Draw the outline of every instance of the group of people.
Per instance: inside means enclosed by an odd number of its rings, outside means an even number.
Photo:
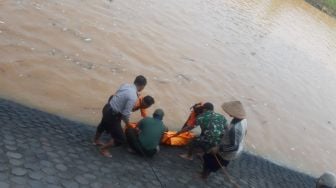
[[[156,109],[151,117],[148,116],[147,109],[155,103],[154,98],[148,95],[143,98],[139,93],[145,88],[147,81],[144,76],[140,75],[135,78],[134,84],[124,84],[109,98],[102,111],[102,118],[100,123],[97,128],[93,141],[94,145],[101,146],[100,149],[101,154],[106,157],[112,157],[109,151],[109,147],[128,144],[130,152],[136,153],[142,156],[151,157],[158,152],[158,147],[163,134],[167,129],[163,123],[164,111],[161,109]],[[238,157],[243,150],[244,142],[247,131],[247,127],[246,114],[241,101],[230,101],[222,104],[222,108],[232,119],[229,124],[227,120],[222,114],[214,112],[214,105],[208,102],[204,103],[196,103],[191,109],[190,115],[180,131],[176,132],[172,137],[176,137],[183,133],[190,131],[198,126],[201,128],[201,134],[190,141],[188,145],[188,151],[179,157],[192,161],[194,152],[198,150],[197,154],[203,162],[203,169],[200,176],[205,179],[212,173],[222,169],[227,178],[233,183],[226,171],[226,168],[230,161]],[[323,188],[321,187],[336,188],[336,176],[330,172],[326,172],[316,181],[316,187]],[[141,111],[142,120],[137,123],[130,123],[130,117],[131,113],[138,110]],[[99,140],[103,132],[110,134],[112,138],[107,143],[103,143]],[[121,125],[121,121],[125,122],[125,131]]]
[[[139,93],[145,88],[147,81],[145,77],[139,74],[135,79],[133,84],[125,84],[121,85],[114,95],[109,98],[102,111],[102,118],[100,123],[97,128],[93,141],[93,145],[101,146],[100,149],[101,154],[106,157],[112,157],[108,149],[113,146],[123,145],[128,143],[130,147],[129,150],[147,156],[153,156],[156,152],[161,136],[165,129],[165,127],[162,121],[164,114],[163,109],[156,109],[152,117],[148,117],[147,108],[148,108],[155,103],[153,97],[149,96],[142,97]],[[143,119],[135,125],[129,121],[131,113],[140,109]],[[100,138],[103,132],[106,132],[111,135],[110,141],[106,143],[101,143]],[[124,130],[121,125],[121,121],[124,121],[126,129]]]
[[[142,97],[139,93],[145,88],[147,81],[144,76],[140,75],[135,78],[134,84],[125,84],[121,85],[114,95],[111,96],[105,105],[102,112],[103,115],[100,123],[97,128],[96,133],[93,140],[93,144],[100,146],[100,151],[103,156],[108,157],[112,157],[108,149],[113,146],[128,144],[130,152],[138,153],[143,156],[151,157],[158,151],[158,147],[163,133],[167,130],[163,123],[164,111],[161,109],[156,109],[150,118],[145,110],[155,103],[153,97],[149,96]],[[200,126],[201,130],[201,134],[193,139],[188,145],[188,152],[179,156],[185,159],[192,160],[194,151],[199,150],[199,155],[203,161],[203,169],[201,177],[205,179],[213,172],[225,167],[242,152],[247,128],[246,114],[242,104],[238,101],[231,101],[223,104],[222,109],[233,118],[229,124],[227,120],[222,114],[214,112],[214,105],[208,102],[204,103],[199,103],[193,106],[192,111],[187,121],[182,128],[182,129],[172,136],[177,136],[194,128]],[[140,110],[143,119],[135,124],[131,123],[129,119],[132,112]],[[111,139],[106,143],[101,143],[100,138],[104,131],[111,135]],[[121,125],[121,121],[125,122],[125,131]]]
[[[178,135],[184,132],[189,131],[198,126],[201,128],[201,134],[190,142],[187,153],[179,155],[181,157],[192,161],[194,151],[198,149],[200,150],[203,162],[202,178],[206,179],[210,174],[211,172],[215,172],[220,169],[222,169],[228,165],[230,161],[238,157],[243,150],[244,142],[247,131],[247,127],[246,114],[242,104],[240,101],[232,101],[221,104],[222,109],[233,118],[229,124],[227,120],[222,114],[214,112],[214,105],[208,102],[203,104],[199,103],[193,106],[193,110],[184,126],[176,135]]]

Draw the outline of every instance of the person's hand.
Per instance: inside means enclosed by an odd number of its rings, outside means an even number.
[[[179,135],[181,133],[179,132],[178,132],[173,135],[169,136],[171,139],[171,137],[175,137]]]
[[[137,128],[135,128],[138,135],[141,133],[141,130]]]
[[[133,128],[135,127],[130,124],[128,124],[126,125],[125,126],[126,129]]]
[[[215,155],[216,154],[219,152],[219,148],[220,147],[216,146],[214,147],[213,147],[207,151],[207,153]]]

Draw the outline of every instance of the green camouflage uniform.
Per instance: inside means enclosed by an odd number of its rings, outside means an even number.
[[[212,111],[207,111],[197,116],[196,126],[200,126],[200,127],[202,131],[200,136],[196,138],[196,139],[193,145],[195,144],[202,148],[202,149],[206,151],[213,147],[217,145],[219,145],[225,129],[227,125],[227,121],[223,115],[216,113]]]

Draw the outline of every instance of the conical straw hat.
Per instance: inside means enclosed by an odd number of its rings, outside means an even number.
[[[241,102],[239,101],[229,101],[231,102],[226,102],[221,105],[223,106],[221,106],[224,111],[230,115],[236,118],[243,119],[245,119],[246,115],[246,113]]]

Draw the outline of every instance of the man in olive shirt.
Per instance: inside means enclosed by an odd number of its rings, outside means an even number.
[[[130,147],[137,153],[143,156],[152,157],[157,151],[156,149],[159,144],[161,138],[165,129],[165,127],[162,121],[164,114],[163,110],[161,109],[156,109],[154,113],[153,112],[153,117],[147,117],[143,119],[138,123],[136,128],[127,128],[126,131],[126,137]]]

